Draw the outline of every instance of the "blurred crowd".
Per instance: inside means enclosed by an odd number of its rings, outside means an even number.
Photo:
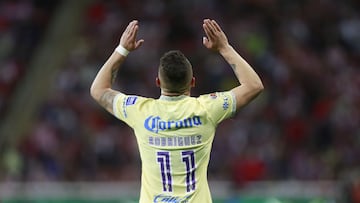
[[[52,12],[59,2],[56,0],[51,1],[41,0],[2,0],[0,3],[0,121],[5,113],[10,101],[10,98],[20,80],[27,70],[27,67],[38,44],[41,43],[42,38],[52,16]]]
[[[40,108],[33,127],[18,143],[15,149],[9,149],[4,153],[0,179],[30,181],[38,180],[65,181],[93,181],[140,180],[140,162],[135,139],[132,130],[99,107],[90,97],[89,88],[98,70],[118,44],[122,32],[130,20],[137,19],[140,23],[139,37],[145,40],[143,46],[129,55],[118,75],[115,88],[126,93],[158,98],[160,91],[154,84],[160,56],[167,50],[180,49],[192,62],[197,83],[192,96],[231,89],[237,82],[232,70],[219,54],[207,50],[202,44],[202,19],[207,18],[216,19],[227,35],[230,42],[255,69],[263,80],[265,91],[252,103],[243,109],[233,118],[220,125],[214,141],[209,170],[209,180],[233,180],[235,185],[240,187],[248,181],[261,180],[341,180],[360,177],[360,55],[360,2],[355,0],[286,1],[274,0],[199,0],[163,1],[96,0],[87,9],[83,22],[82,32],[52,86],[52,90]],[[0,12],[0,35],[8,34],[10,38],[18,37],[26,43],[17,40],[12,42],[21,47],[38,40],[29,39],[29,35],[21,36],[16,28],[37,9],[26,0],[4,2],[23,2],[28,16],[11,16],[12,12],[7,16]],[[0,86],[3,91],[3,83],[18,66],[14,57],[7,57],[1,64]],[[0,4],[0,9],[7,9],[5,4]]]

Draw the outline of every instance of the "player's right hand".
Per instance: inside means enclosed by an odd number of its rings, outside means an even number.
[[[134,20],[130,22],[125,30],[122,35],[120,41],[120,45],[124,46],[123,47],[129,51],[132,51],[140,47],[144,41],[143,39],[138,40],[136,39],[138,30],[139,28],[138,21],[136,20]]]
[[[203,37],[203,43],[205,47],[211,50],[217,51],[221,51],[219,50],[224,49],[229,45],[228,40],[225,34],[222,30],[218,24],[215,20],[205,19],[204,18],[203,24],[203,28],[206,35],[206,37]]]

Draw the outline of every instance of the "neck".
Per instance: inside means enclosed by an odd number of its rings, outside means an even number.
[[[173,92],[167,92],[167,91],[162,89],[161,91],[161,95],[168,96],[178,96],[183,95],[190,96],[190,91],[188,90],[184,92],[175,93]]]

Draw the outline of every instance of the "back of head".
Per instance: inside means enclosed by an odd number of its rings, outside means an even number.
[[[164,88],[170,93],[182,93],[187,90],[190,86],[191,81],[193,76],[192,67],[188,59],[184,55],[183,53],[177,50],[173,50],[168,52],[167,52],[160,58],[159,75],[160,80],[162,84],[162,88]]]

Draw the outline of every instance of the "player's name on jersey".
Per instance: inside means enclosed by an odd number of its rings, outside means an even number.
[[[165,137],[153,136],[149,136],[148,140],[149,144],[150,145],[155,146],[159,146],[166,147],[166,146],[170,147],[187,146],[191,146],[199,144],[203,143],[202,142],[202,135],[191,135],[189,136],[171,136]]]
[[[150,116],[146,118],[144,122],[144,126],[148,131],[152,132],[157,133],[160,131],[176,129],[183,128],[188,128],[197,126],[202,125],[201,119],[200,116],[195,116],[182,119],[178,120],[163,120],[158,116]]]

